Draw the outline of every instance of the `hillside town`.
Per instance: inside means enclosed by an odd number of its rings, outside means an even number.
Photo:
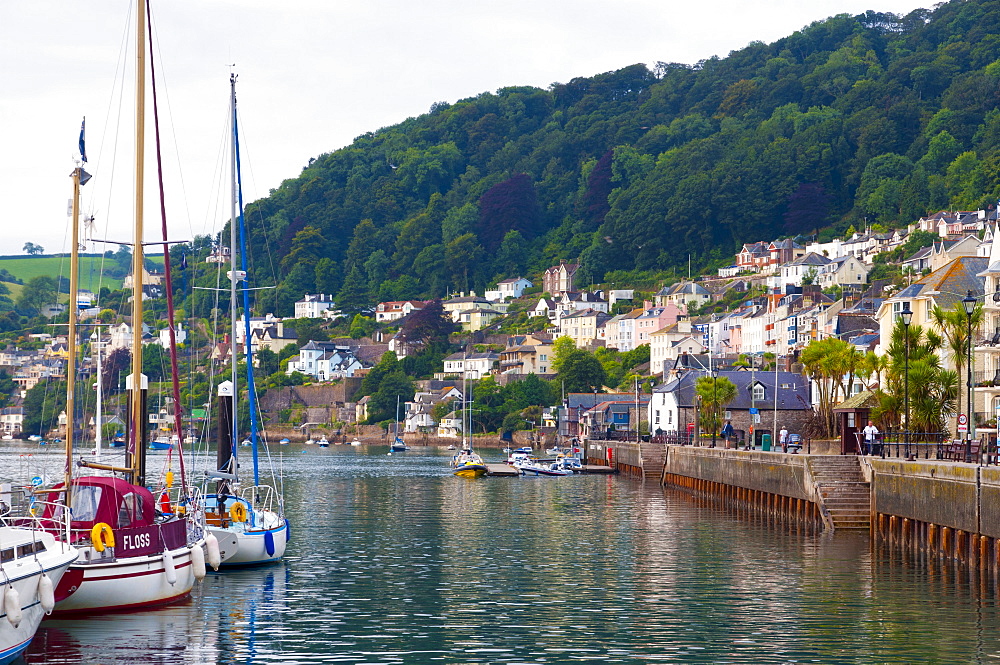
[[[746,243],[716,274],[671,281],[654,290],[631,284],[579,285],[577,263],[561,262],[532,277],[511,275],[484,292],[457,292],[440,301],[383,301],[352,316],[342,311],[331,294],[305,293],[294,304],[294,317],[254,316],[236,326],[235,349],[248,350],[269,376],[263,403],[265,421],[272,427],[339,430],[392,419],[407,436],[462,437],[461,407],[486,380],[500,389],[533,376],[554,386],[546,403],[478,425],[476,432],[534,430],[560,440],[600,436],[649,436],[706,431],[705,409],[694,385],[701,376],[729,380],[736,388],[735,396],[721,408],[743,445],[784,426],[804,436],[836,435],[822,415],[837,403],[864,393],[875,398],[900,392],[886,362],[902,312],[911,311],[908,327],[952,340],[941,312],[955,309],[969,296],[975,299],[972,408],[952,385],[938,412],[922,420],[926,428],[951,428],[960,409],[968,408],[977,431],[994,433],[1000,400],[1000,355],[994,330],[1000,330],[1000,304],[987,295],[1000,290],[1000,246],[995,247],[996,213],[992,211],[940,212],[897,230],[873,228],[824,242],[796,237]],[[56,333],[31,334],[0,352],[0,367],[17,387],[0,416],[4,436],[53,433],[25,431],[25,416],[40,403],[25,399],[38,384],[65,377],[67,339]],[[422,373],[414,372],[396,416],[369,408],[376,388],[363,382],[389,355],[400,364],[425,352],[426,343],[407,334],[407,323],[426,310],[438,312],[448,334],[448,348]],[[83,378],[96,376],[98,355],[107,360],[131,345],[133,330],[121,316],[100,326],[100,307],[89,293],[79,304],[81,318],[95,323],[86,340],[89,352],[79,370]],[[188,324],[177,323],[175,334],[194,373],[211,374],[231,361],[234,348],[227,333],[201,346],[188,340]],[[852,355],[842,371],[830,374],[802,356],[808,346],[831,339]],[[579,381],[558,364],[570,348],[600,360],[603,370],[597,378]],[[152,347],[168,347],[169,331],[160,320],[141,326],[141,337]],[[937,345],[938,366],[960,372],[966,361],[952,345]],[[163,299],[162,274],[144,270],[143,300]],[[899,408],[874,409],[882,429],[907,427]],[[195,432],[205,409],[188,407],[189,427]],[[174,410],[169,397],[160,405],[163,419]],[[222,250],[217,247],[202,260],[216,263]],[[346,330],[349,321],[352,334],[337,336],[324,331]],[[709,423],[713,432],[721,430],[722,421]],[[65,413],[59,413],[58,426],[65,428]]]

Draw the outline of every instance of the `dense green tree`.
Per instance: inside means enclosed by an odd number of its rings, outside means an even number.
[[[589,392],[596,389],[601,390],[607,379],[605,370],[598,359],[592,354],[582,349],[574,349],[568,353],[561,363],[557,378],[564,385],[567,392]]]
[[[30,279],[25,285],[17,299],[15,307],[18,312],[27,315],[38,315],[42,308],[55,303],[57,298],[56,281],[51,277],[44,275],[39,275]]]
[[[58,415],[65,410],[67,385],[65,381],[59,381],[49,380],[40,382],[27,391],[23,404],[24,416],[22,426],[22,431],[30,435],[47,435],[50,430],[54,430],[58,425]]]

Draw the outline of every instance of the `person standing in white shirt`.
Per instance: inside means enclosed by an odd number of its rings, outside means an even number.
[[[874,447],[877,442],[877,437],[879,434],[879,430],[874,426],[873,422],[869,420],[867,425],[863,430],[863,437],[865,444],[864,454],[872,454]]]

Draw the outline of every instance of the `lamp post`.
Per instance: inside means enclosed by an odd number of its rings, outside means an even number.
[[[966,441],[965,448],[965,460],[967,463],[971,461],[971,431],[974,414],[973,399],[973,377],[972,364],[973,360],[972,351],[972,315],[975,309],[976,303],[976,299],[971,290],[969,290],[966,297],[962,301],[963,306],[967,315],[967,407]]]
[[[713,381],[713,410],[712,433],[712,448],[716,448],[716,435],[718,424],[718,412],[717,389],[718,369],[713,368],[711,373]]]
[[[908,371],[909,349],[909,335],[908,331],[912,318],[913,313],[906,304],[904,309],[900,312],[899,319],[904,327],[905,354],[904,371],[904,417],[905,421],[904,446],[905,456],[909,459],[909,445],[910,423],[908,396]]]

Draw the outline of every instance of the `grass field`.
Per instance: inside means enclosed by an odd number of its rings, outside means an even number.
[[[69,275],[69,257],[50,257],[30,257],[0,258],[0,268],[5,269],[23,282],[27,282],[32,278],[43,274],[55,278]],[[88,256],[80,258],[79,289],[97,292],[102,285],[114,290],[121,288],[122,279],[115,279],[102,274],[102,266],[109,267],[114,264],[109,260],[102,257]],[[162,266],[163,256],[148,256],[150,261]],[[7,284],[13,291],[17,285]]]

